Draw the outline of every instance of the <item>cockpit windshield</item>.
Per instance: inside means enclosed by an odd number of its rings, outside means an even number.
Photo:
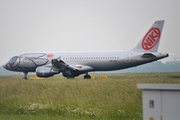
[[[11,58],[8,63],[11,65],[13,65],[16,61],[18,57],[16,56],[15,56]]]

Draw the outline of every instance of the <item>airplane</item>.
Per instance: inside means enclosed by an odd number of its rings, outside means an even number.
[[[162,59],[169,56],[169,55],[170,54],[166,53],[157,52],[159,47],[160,39],[164,23],[164,20],[158,20],[160,21],[155,21],[151,27],[137,45],[132,49],[128,51],[118,51],[96,52],[70,52],[48,53],[25,53],[13,56],[7,63],[3,65],[4,68],[11,71],[23,72],[24,74],[23,80],[24,79],[28,79],[27,76],[28,72],[36,72],[37,77],[43,77],[45,78],[54,76],[54,75],[62,73],[63,76],[69,78],[73,78],[78,76],[81,74],[85,74],[83,79],[89,79],[92,77],[87,73],[97,71],[110,71],[124,69],[128,68],[133,67]]]

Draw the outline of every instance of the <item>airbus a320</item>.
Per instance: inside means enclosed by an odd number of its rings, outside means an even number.
[[[164,23],[164,19],[159,21],[155,21],[151,27],[137,45],[132,49],[128,51],[119,51],[97,52],[70,52],[48,53],[26,53],[18,55],[13,56],[7,63],[3,65],[4,68],[11,71],[23,72],[25,74],[24,75],[23,79],[27,79],[27,76],[28,72],[36,72],[37,77],[50,77],[55,75],[56,74],[62,73],[63,76],[69,78],[73,78],[78,76],[81,74],[85,74],[83,79],[89,79],[92,77],[87,73],[97,71],[110,71],[123,69],[133,67],[151,62],[156,61],[158,60],[170,56],[166,53],[157,52]]]

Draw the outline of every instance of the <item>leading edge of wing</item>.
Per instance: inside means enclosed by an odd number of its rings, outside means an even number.
[[[83,72],[89,71],[93,71],[93,68],[89,66],[85,65],[70,65],[61,60],[57,59],[52,59],[52,64],[53,68],[58,69],[61,71],[65,71],[63,70],[68,69],[76,71],[85,71]]]

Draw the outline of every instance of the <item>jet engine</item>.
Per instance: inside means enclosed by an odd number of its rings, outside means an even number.
[[[36,70],[36,75],[39,77],[50,77],[56,74],[57,74],[61,73],[57,70],[57,71],[50,67],[43,66],[41,67],[37,67]]]

